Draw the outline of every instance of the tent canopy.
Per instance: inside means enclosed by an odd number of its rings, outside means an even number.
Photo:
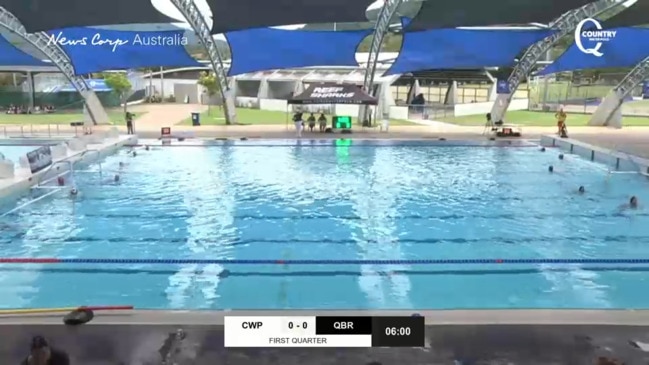
[[[356,85],[350,84],[324,83],[319,84],[311,84],[306,90],[300,94],[295,96],[288,100],[288,104],[298,104],[302,105],[311,104],[344,104],[367,105],[378,105],[378,99],[369,95]]]

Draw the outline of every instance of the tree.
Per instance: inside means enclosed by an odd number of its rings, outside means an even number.
[[[198,84],[205,88],[208,95],[208,102],[207,100],[208,108],[208,114],[212,113],[211,112],[210,105],[211,98],[216,95],[220,87],[218,83],[217,79],[214,73],[210,72],[204,72],[199,76]]]
[[[124,111],[127,112],[127,100],[129,96],[129,91],[131,90],[132,86],[129,79],[126,77],[126,73],[118,72],[120,73],[114,72],[116,73],[107,73],[103,74],[104,82],[105,80],[106,85],[112,89],[112,92],[118,95],[124,106]]]

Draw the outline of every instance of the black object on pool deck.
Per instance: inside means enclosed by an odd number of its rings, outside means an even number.
[[[72,326],[81,325],[90,322],[94,317],[94,312],[89,309],[85,309],[81,308],[73,311],[64,316],[63,320],[64,324]]]

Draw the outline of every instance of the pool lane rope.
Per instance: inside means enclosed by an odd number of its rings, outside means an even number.
[[[128,310],[132,310],[135,308],[132,306],[83,306],[79,307],[74,307],[52,308],[38,308],[16,309],[12,309],[0,310],[0,315],[13,315],[36,314],[40,314],[57,313],[79,311],[83,310],[98,311],[115,311]]]
[[[579,264],[614,264],[645,265],[649,264],[649,258],[627,259],[554,259],[550,258],[544,259],[424,259],[402,260],[376,260],[338,259],[218,259],[131,259],[109,258],[0,258],[0,264],[100,264],[129,265],[134,264],[157,265],[209,264],[232,265],[272,265],[276,264],[287,265],[415,265],[463,265],[486,264],[558,264],[562,265]]]

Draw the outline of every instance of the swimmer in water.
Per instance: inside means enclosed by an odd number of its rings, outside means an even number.
[[[137,152],[136,151],[132,151],[132,157],[136,157],[137,156]]]
[[[120,180],[120,176],[121,175],[117,174],[113,177],[115,178],[113,179],[115,183],[118,183]]]
[[[623,211],[629,209],[634,209],[634,210],[639,208],[639,204],[638,199],[636,196],[632,196],[629,201],[629,203],[621,205],[619,208],[619,210]]]
[[[70,195],[74,197],[76,197],[78,194],[78,189],[74,188],[73,187],[70,191]]]
[[[150,147],[147,145],[145,145],[145,150],[148,151],[150,150]]]
[[[548,172],[552,173],[554,172],[554,168],[552,165],[548,167]]]
[[[120,161],[119,163],[119,167],[122,168],[125,166],[125,163]]]
[[[578,189],[578,193],[580,194],[584,194],[585,192],[585,188],[584,186],[580,186]]]

